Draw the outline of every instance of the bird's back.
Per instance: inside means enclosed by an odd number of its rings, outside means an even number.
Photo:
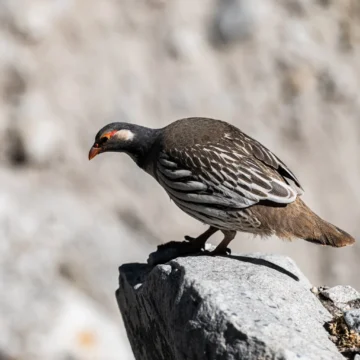
[[[229,163],[223,163],[219,157],[224,155],[224,153],[237,153],[236,157],[230,166],[237,166],[242,164],[246,167],[255,164],[264,172],[280,181],[290,185],[296,192],[300,196],[303,192],[299,180],[285,164],[267,148],[257,141],[244,133],[236,127],[226,122],[209,118],[194,117],[177,120],[163,129],[163,148],[165,152],[175,154],[181,157],[191,152],[194,159],[200,156],[201,158],[214,156],[217,161],[225,170]],[[207,146],[210,146],[214,151],[206,151]],[[215,166],[216,161],[212,161]]]
[[[190,118],[186,118],[175,121],[164,128],[163,137],[164,135],[164,145],[167,151],[175,147],[179,149],[186,147],[188,148],[197,144],[218,143],[228,131],[229,132],[243,134],[240,130],[233,126],[223,121],[207,118],[194,117]]]

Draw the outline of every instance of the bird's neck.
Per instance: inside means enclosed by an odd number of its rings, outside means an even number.
[[[158,129],[154,129],[143,127],[141,127],[140,131],[137,132],[134,139],[134,143],[131,149],[129,149],[128,155],[134,160],[139,167],[145,170],[148,166],[148,163],[151,162],[153,156],[156,151],[157,146],[156,146],[159,142],[160,135],[161,131]]]

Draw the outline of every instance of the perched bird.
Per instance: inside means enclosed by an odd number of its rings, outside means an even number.
[[[310,209],[300,198],[303,192],[299,181],[290,169],[273,153],[257,141],[248,136],[235,127],[223,121],[206,118],[187,118],[178,120],[161,129],[152,129],[133,124],[117,122],[106,125],[97,133],[94,144],[89,153],[89,160],[104,152],[123,152],[128,154],[138,166],[155,178],[179,208],[189,215],[210,226],[204,233],[195,238],[185,237],[196,250],[202,249],[210,236],[220,229],[225,237],[212,253],[217,254],[226,253],[228,245],[239,231],[267,237],[273,235],[288,240],[300,238],[313,243],[338,247],[353,244],[355,240],[343,230],[323,220]]]

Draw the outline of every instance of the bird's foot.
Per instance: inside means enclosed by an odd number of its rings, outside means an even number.
[[[191,249],[195,252],[205,250],[205,245],[206,241],[198,237],[196,238],[186,235],[187,236],[184,236],[185,241],[183,242],[186,244],[188,244],[189,248],[190,249]]]
[[[196,238],[186,235],[184,237],[185,241],[190,242],[197,240],[196,239]]]
[[[214,256],[218,256],[216,255],[222,256],[227,255],[231,255],[231,249],[229,248],[215,248],[214,250],[209,252],[209,255]]]

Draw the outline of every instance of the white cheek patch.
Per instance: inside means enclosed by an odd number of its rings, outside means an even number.
[[[118,139],[124,141],[129,141],[133,139],[134,137],[134,133],[129,130],[123,129],[118,131],[113,135]]]

